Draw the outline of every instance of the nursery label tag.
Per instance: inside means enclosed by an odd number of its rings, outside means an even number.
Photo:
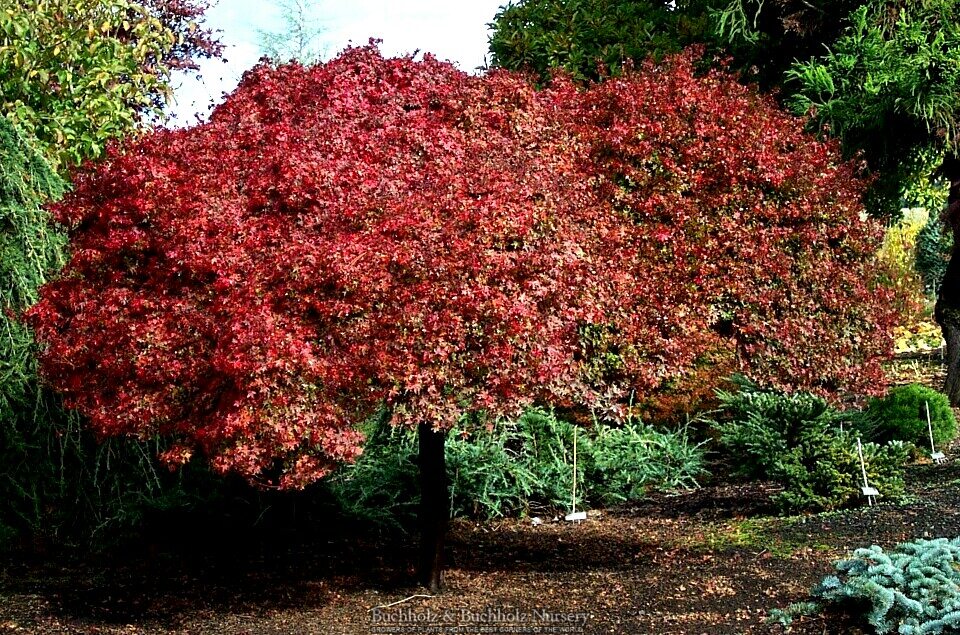
[[[928,426],[928,431],[930,439],[931,449],[932,454],[931,455],[932,460],[936,463],[943,463],[946,459],[944,453],[936,451],[935,447],[929,408],[929,402],[925,400],[925,407]]]
[[[878,490],[872,487],[866,486],[862,488],[861,487],[863,495],[868,496],[873,496],[875,497],[880,496]]]
[[[586,520],[587,516],[587,513],[583,511],[579,512],[576,512],[566,515],[565,518],[566,521],[573,521]]]

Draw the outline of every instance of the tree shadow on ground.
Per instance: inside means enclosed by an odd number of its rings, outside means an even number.
[[[282,611],[329,613],[342,605],[365,610],[387,597],[405,597],[417,593],[412,566],[416,557],[416,535],[400,531],[382,532],[319,508],[303,522],[280,505],[252,523],[229,515],[159,514],[148,521],[143,532],[97,554],[46,554],[0,562],[0,618],[29,620],[31,611],[97,632],[103,626],[134,624],[144,632],[166,632],[183,628],[184,621],[248,614],[257,619]],[[908,473],[915,499],[903,506],[885,505],[818,517],[779,520],[763,528],[762,545],[745,545],[730,541],[704,542],[704,532],[734,530],[741,520],[766,516],[773,488],[722,483],[682,495],[657,495],[642,504],[606,511],[581,525],[548,519],[538,526],[527,519],[488,523],[454,522],[449,537],[449,564],[463,589],[475,593],[493,584],[502,598],[520,587],[536,597],[539,585],[551,584],[559,594],[570,592],[566,585],[623,584],[637,603],[674,611],[686,600],[670,586],[692,580],[726,603],[727,583],[743,597],[764,593],[795,597],[796,586],[777,586],[760,579],[793,580],[802,573],[804,586],[826,572],[833,554],[868,540],[885,546],[909,537],[955,534],[960,518],[960,494],[956,486],[960,463],[943,466],[915,466]],[[765,548],[777,541],[787,550],[804,547],[793,555],[772,554]]]
[[[53,611],[65,618],[116,624],[151,622],[170,626],[182,615],[210,613],[261,613],[292,608],[305,609],[324,606],[331,601],[331,592],[360,585],[388,590],[409,586],[412,577],[406,563],[415,553],[408,537],[395,535],[376,545],[374,534],[348,539],[328,532],[311,539],[298,535],[268,533],[254,536],[245,531],[223,531],[216,540],[200,529],[193,541],[186,542],[178,535],[164,541],[131,541],[93,556],[50,557],[10,560],[0,567],[0,595],[30,595],[42,597]]]
[[[18,560],[5,563],[0,581],[0,595],[32,595],[42,597],[53,612],[67,620],[112,624],[150,623],[172,629],[182,615],[241,613],[260,615],[274,611],[319,609],[336,600],[340,593],[375,590],[384,594],[417,594],[413,567],[417,552],[413,535],[400,533],[382,534],[341,530],[318,534],[310,539],[299,535],[263,535],[252,537],[244,532],[219,531],[216,542],[201,532],[188,544],[175,536],[164,542],[132,541],[120,548],[87,558]],[[454,527],[448,546],[449,567],[466,571],[534,574],[595,571],[626,571],[651,562],[665,551],[640,535],[625,534],[615,539],[587,523],[581,527],[557,523],[532,536],[525,532]]]
[[[94,624],[147,624],[174,629],[183,615],[246,614],[263,615],[272,611],[322,609],[344,593],[376,591],[385,594],[416,594],[413,565],[417,554],[415,534],[401,531],[381,532],[332,515],[326,523],[284,524],[284,518],[265,518],[254,529],[229,517],[197,516],[174,513],[156,515],[141,533],[95,555],[49,554],[0,562],[0,596],[39,596],[51,612],[66,620]],[[479,524],[454,521],[448,544],[449,567],[467,571],[533,575],[583,571],[620,572],[653,563],[665,551],[645,534],[624,531],[614,538],[597,523],[548,522],[534,532],[528,531],[528,521]]]

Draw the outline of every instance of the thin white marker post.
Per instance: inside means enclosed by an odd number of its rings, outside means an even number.
[[[867,497],[869,506],[873,506],[873,497],[879,496],[879,492],[874,488],[869,486],[860,436],[857,436],[857,444],[858,454],[861,465],[863,481],[862,493]]]
[[[577,465],[577,439],[576,428],[573,428],[573,469],[572,492],[572,512],[576,513],[576,493],[578,476]]]
[[[585,520],[587,516],[585,512],[576,512],[576,505],[577,477],[577,429],[575,425],[573,428],[573,476],[572,499],[572,509],[571,513],[565,516],[565,520],[570,521],[578,521]]]
[[[934,440],[932,432],[932,426],[929,408],[929,402],[925,400],[925,408],[931,447],[931,458],[936,463],[943,463],[946,459],[946,458],[943,452],[937,452],[934,444]]]

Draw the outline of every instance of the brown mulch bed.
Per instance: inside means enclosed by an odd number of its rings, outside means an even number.
[[[308,539],[245,540],[222,528],[223,541],[183,535],[168,544],[143,543],[96,556],[59,558],[51,554],[0,561],[0,634],[271,634],[498,633],[673,634],[778,633],[781,629],[763,624],[768,611],[804,599],[809,588],[831,570],[831,562],[860,546],[875,544],[887,547],[914,537],[960,536],[960,461],[940,465],[917,465],[908,469],[908,496],[905,502],[806,517],[777,518],[771,505],[772,485],[719,482],[685,494],[657,496],[638,505],[596,513],[580,525],[544,518],[541,525],[526,519],[477,524],[458,520],[451,529],[446,591],[438,597],[410,597],[425,593],[411,583],[416,552],[412,537],[364,534],[331,520],[331,528]],[[810,635],[858,633],[857,626],[837,616],[799,620],[791,632]],[[913,364],[898,372],[900,381],[936,381],[929,365]]]
[[[94,634],[388,633],[526,633],[541,633],[700,634],[777,632],[762,623],[769,609],[803,599],[808,588],[829,571],[832,560],[863,544],[893,545],[911,537],[960,535],[960,463],[921,465],[910,468],[908,502],[786,520],[768,516],[771,486],[719,484],[675,496],[662,495],[638,506],[600,513],[579,525],[546,519],[539,527],[528,519],[476,524],[460,521],[452,527],[446,593],[434,598],[416,597],[374,614],[374,608],[424,592],[411,584],[414,549],[410,539],[347,536],[287,545],[232,546],[222,550],[127,551],[94,560],[59,562],[50,557],[6,562],[0,569],[0,633]],[[794,633],[852,633],[854,626],[834,619],[800,621]],[[574,621],[546,621],[538,611],[571,614]],[[434,623],[410,622],[434,617]]]

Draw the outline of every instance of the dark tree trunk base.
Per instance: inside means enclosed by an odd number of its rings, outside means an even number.
[[[418,429],[419,447],[421,502],[419,514],[421,534],[419,582],[433,593],[438,593],[442,587],[443,548],[448,522],[448,491],[445,461],[445,432],[434,430],[430,424],[420,424]]]
[[[954,244],[950,260],[940,287],[934,316],[941,327],[946,344],[945,362],[947,369],[944,391],[953,407],[960,405],[960,160],[948,156],[939,169],[939,174],[949,181],[950,187],[947,205],[944,218],[953,235]]]
[[[947,366],[947,373],[943,392],[949,399],[952,406],[960,405],[960,325],[949,321],[944,321],[941,326],[946,344],[946,354],[944,360]]]

